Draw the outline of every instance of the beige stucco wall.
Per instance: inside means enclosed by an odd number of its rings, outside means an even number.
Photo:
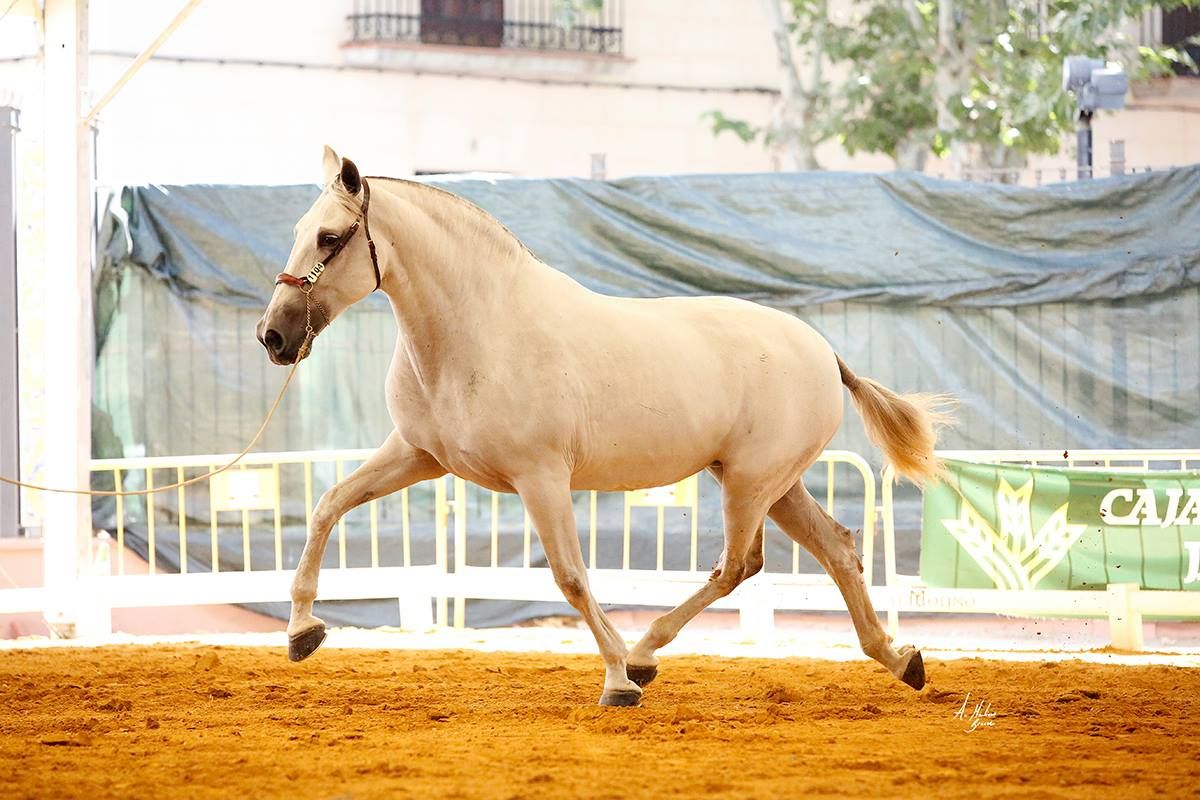
[[[103,116],[100,137],[100,175],[107,184],[131,181],[279,183],[316,180],[321,146],[328,141],[373,174],[405,175],[417,170],[485,170],[527,175],[588,175],[591,153],[606,153],[610,176],[644,173],[763,170],[772,167],[768,154],[731,136],[714,137],[700,118],[704,112],[717,107],[731,114],[760,119],[766,112],[769,100],[763,96],[541,84],[493,79],[245,65],[215,66],[155,61]],[[112,72],[123,63],[102,57],[95,72]]]
[[[349,1],[305,0],[289,3],[285,18],[279,4],[262,0],[207,0],[102,116],[101,135],[101,182],[158,181],[288,182],[313,180],[321,145],[328,142],[359,161],[367,172],[402,175],[417,170],[477,170],[539,175],[589,175],[592,153],[605,153],[609,176],[648,173],[771,170],[771,157],[758,146],[747,146],[732,136],[714,137],[701,117],[709,109],[761,122],[769,112],[774,69],[761,5],[755,0],[660,0],[625,3],[625,53],[615,58],[426,47],[347,47]],[[123,69],[132,55],[171,18],[173,6],[148,0],[93,0],[93,87],[107,86]],[[834,159],[832,166],[849,166],[849,159]],[[171,57],[207,60],[173,63]]]
[[[592,153],[605,153],[608,175],[769,170],[775,166],[769,152],[728,135],[714,138],[702,116],[713,109],[760,124],[768,119],[778,77],[761,0],[625,0],[623,56],[605,57],[423,46],[348,46],[350,0],[204,0],[159,53],[100,116],[99,178],[106,185],[145,181],[280,183],[314,180],[320,146],[331,142],[370,173],[403,175],[418,171],[491,171],[530,176],[589,175]],[[1200,97],[1173,97],[1168,104],[1134,96],[1132,109],[1096,118],[1096,161],[1107,161],[1109,139],[1125,140],[1127,163],[1158,166],[1200,161],[1200,137],[1192,133]],[[91,95],[98,97],[172,17],[179,5],[158,0],[91,0]],[[34,61],[0,64],[0,84],[18,87],[29,147],[38,141],[40,93]],[[847,157],[832,141],[819,148],[821,164],[830,169],[891,169],[891,160],[882,156]],[[1033,162],[1045,168],[1074,163],[1069,138],[1060,154]],[[943,173],[946,167],[931,159],[928,172]],[[0,29],[0,45],[12,46],[12,37]]]

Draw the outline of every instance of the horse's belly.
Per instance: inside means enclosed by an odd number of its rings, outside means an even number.
[[[630,459],[612,460],[607,463],[591,464],[572,475],[571,489],[575,490],[624,491],[670,485],[686,478],[704,469],[711,463],[710,459],[697,458],[691,461]]]
[[[606,413],[586,424],[587,435],[582,436],[573,471],[573,488],[612,491],[652,487],[673,483],[703,469],[719,458],[722,443],[729,429],[732,415],[728,404],[716,403],[665,404],[647,397],[618,407],[606,409]]]

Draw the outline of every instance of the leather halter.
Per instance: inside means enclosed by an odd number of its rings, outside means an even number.
[[[379,289],[381,282],[381,275],[375,246],[370,234],[368,216],[370,193],[368,181],[362,178],[363,201],[360,216],[338,239],[323,260],[317,262],[307,275],[300,278],[285,272],[280,273],[276,276],[275,285],[283,284],[297,287],[307,294],[324,272],[326,265],[344,249],[361,225],[365,235],[376,279],[376,285],[373,291]]]

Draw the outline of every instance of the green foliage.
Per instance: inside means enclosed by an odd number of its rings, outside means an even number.
[[[1192,73],[1200,72],[1200,66],[1187,50],[1179,48],[1186,45],[1195,46],[1200,45],[1200,34],[1176,44],[1180,46],[1158,49],[1142,46],[1138,49],[1143,64],[1150,74],[1165,75],[1173,73],[1177,68],[1181,67]]]
[[[933,128],[936,118],[931,82],[933,66],[931,42],[936,41],[936,10],[932,2],[915,3],[915,13],[894,0],[885,0],[862,8],[862,16],[855,23],[843,25],[828,22],[825,27],[824,50],[827,59],[847,73],[839,84],[827,87],[826,113],[820,116],[821,139],[836,138],[851,155],[858,152],[880,152],[893,156],[913,131]],[[795,3],[798,21],[802,26],[804,3]]]
[[[755,127],[744,121],[730,118],[721,112],[716,110],[703,113],[702,118],[710,122],[712,130],[715,136],[725,132],[731,132],[743,141],[748,143],[753,141],[758,137],[763,134],[763,130]]]
[[[939,51],[939,0],[860,0],[850,7],[849,19],[832,19],[820,0],[789,0],[793,13],[792,34],[804,52],[820,51],[837,79],[812,88],[822,101],[814,106],[818,141],[837,139],[849,153],[876,152],[896,156],[900,150],[916,148],[942,155],[953,141],[978,146],[981,152],[1015,155],[1057,152],[1065,134],[1075,129],[1075,100],[1061,90],[1062,58],[1067,55],[1084,55],[1121,62],[1133,79],[1169,72],[1176,65],[1195,66],[1183,48],[1136,47],[1120,34],[1121,25],[1155,5],[1168,10],[1181,4],[1181,0],[1002,0],[954,0],[953,54]],[[939,68],[953,76],[954,91],[946,99],[946,111],[956,124],[939,127],[935,83]],[[749,126],[713,111],[714,132],[731,131],[745,139]]]

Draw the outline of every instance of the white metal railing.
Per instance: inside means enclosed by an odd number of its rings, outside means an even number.
[[[372,449],[247,454],[235,469],[188,487],[182,486],[166,497],[150,494],[133,500],[143,502],[150,575],[157,571],[155,542],[159,532],[159,510],[173,511],[180,552],[180,573],[188,573],[188,493],[206,495],[210,536],[210,571],[219,573],[218,542],[222,513],[239,513],[243,548],[243,571],[251,572],[250,554],[251,512],[270,512],[274,544],[274,569],[283,569],[282,512],[283,485],[288,467],[296,468],[292,488],[303,491],[305,528],[309,525],[314,504],[317,465],[330,465],[333,470],[332,482],[344,478],[348,466],[365,461]],[[130,476],[141,477],[140,486],[151,490],[165,471],[170,482],[182,482],[195,473],[208,472],[233,459],[231,454],[191,456],[100,459],[91,461],[92,478],[111,475],[114,489],[127,488]],[[116,497],[115,532],[117,546],[116,575],[126,574],[124,560],[127,498]],[[379,566],[379,508],[384,498],[368,502],[371,566]],[[404,566],[411,566],[411,537],[408,522],[409,489],[397,493],[404,521],[401,538]],[[338,567],[346,568],[346,518],[338,522],[337,539]]]
[[[104,539],[93,543],[89,561],[97,567],[79,580],[80,607],[91,606],[101,618],[112,608],[277,601],[286,599],[300,543],[284,541],[289,521],[309,527],[314,502],[324,487],[340,479],[373,451],[343,450],[249,454],[233,471],[160,495],[112,499],[112,554]],[[388,497],[374,500],[340,520],[320,577],[321,599],[400,598],[402,627],[449,623],[448,598],[454,598],[453,623],[464,625],[467,599],[562,600],[548,568],[533,563],[533,530],[528,516],[521,510],[519,557],[515,566],[505,566],[500,559],[501,503],[520,502],[449,477],[415,485]],[[595,492],[579,493],[586,498],[585,555],[597,596],[606,604],[674,606],[706,581],[709,573],[700,566],[701,482],[694,476],[669,487],[607,495]],[[791,571],[761,573],[716,606],[740,609],[744,623],[757,629],[769,628],[776,608],[839,609],[845,607],[832,581],[825,574],[800,573],[799,545],[792,543]],[[824,502],[831,514],[848,489],[862,510],[864,578],[871,583],[877,509],[874,476],[868,463],[856,453],[830,450],[822,454],[813,469],[825,472]],[[113,487],[129,489],[185,480],[229,461],[229,455],[96,459],[91,466],[94,481],[105,476]],[[619,567],[599,568],[598,551],[606,534],[599,523],[598,507],[611,501],[623,504]],[[652,512],[655,520],[654,568],[640,568],[632,558],[632,533]],[[44,596],[37,590],[0,590],[0,613],[44,608]],[[686,553],[666,535],[666,513],[688,515]],[[370,557],[353,564],[348,547],[347,525],[368,537]],[[468,536],[486,538],[482,564],[468,558]],[[177,564],[165,564],[158,553],[166,536],[178,549]],[[130,555],[131,531],[136,531],[147,556],[145,565]],[[468,514],[468,492],[482,493],[476,516]],[[423,553],[417,554],[414,530],[419,520],[424,526]],[[703,526],[720,532],[723,523],[718,515]],[[234,541],[236,567],[229,568],[229,541]],[[886,600],[882,587],[875,587],[877,603]],[[303,510],[287,508],[303,499]],[[666,568],[683,560],[687,568]]]
[[[116,554],[109,560],[102,544],[91,557],[104,567],[81,579],[79,589],[102,616],[113,607],[278,601],[287,597],[292,571],[284,546],[285,498],[302,496],[305,531],[319,487],[341,479],[369,450],[252,454],[233,472],[156,498],[114,499]],[[521,511],[519,556],[511,567],[501,561],[501,495],[471,486],[461,479],[445,477],[366,504],[355,524],[365,528],[370,558],[352,565],[346,544],[349,515],[338,522],[334,562],[321,571],[321,597],[327,599],[399,597],[405,627],[421,627],[432,623],[431,598],[439,625],[449,622],[448,598],[454,598],[453,623],[464,625],[467,599],[561,600],[548,569],[533,564],[532,525]],[[885,585],[871,587],[876,513],[874,480],[869,464],[854,452],[826,451],[817,462],[825,471],[825,506],[832,511],[838,496],[837,466],[847,469],[861,484],[864,576],[875,604],[887,612],[890,630],[897,635],[900,612],[932,611],[1042,615],[1109,615],[1115,645],[1137,649],[1141,642],[1141,619],[1144,614],[1200,615],[1200,596],[1190,592],[1138,591],[1136,586],[1116,585],[1104,591],[1044,590],[1029,592],[928,587],[917,576],[898,574],[892,470],[884,470],[881,500]],[[623,506],[619,567],[601,568],[598,562],[600,493],[587,492],[584,553],[598,598],[606,604],[674,605],[708,579],[699,562],[700,484],[695,475],[673,486],[618,495]],[[791,571],[762,573],[715,606],[739,609],[744,625],[756,632],[769,628],[775,609],[842,609],[845,604],[827,575],[800,573],[798,545],[793,544]],[[970,461],[1147,470],[1200,468],[1200,450],[1041,450],[941,451],[939,457]],[[96,460],[92,474],[109,476],[116,487],[151,486],[160,479],[177,481],[225,462],[227,455]],[[654,568],[638,568],[632,561],[631,538],[641,508],[655,514]],[[688,515],[685,568],[667,568],[668,559],[679,563],[681,554],[666,536],[665,516],[671,508]],[[0,589],[0,613],[42,609],[45,597],[36,589]],[[144,529],[147,557],[146,574],[134,574],[126,553],[126,531],[140,522]],[[409,493],[423,495],[425,523],[433,539],[423,558],[413,552],[414,511]],[[189,561],[189,511],[208,510],[199,569]],[[243,550],[239,569],[222,570],[219,545],[231,527]],[[178,567],[169,568],[158,562],[156,542],[165,535],[178,541]],[[484,563],[470,563],[469,537],[485,537]],[[252,542],[269,540],[272,557],[261,563],[251,561]],[[476,515],[468,513],[469,492],[483,493]],[[389,567],[381,555],[387,545],[397,550]],[[720,530],[720,519],[704,525]]]
[[[603,568],[598,564],[598,504],[603,493],[586,492],[587,521],[583,545],[591,583],[598,600],[606,605],[675,606],[707,581],[709,572],[699,565],[700,481],[695,475],[671,486],[623,493],[623,519],[619,567]],[[504,599],[558,601],[562,599],[547,568],[534,566],[531,561],[531,527],[528,515],[523,515],[519,565],[503,566],[500,562],[501,494],[484,490],[486,513],[478,515],[472,529],[472,516],[467,512],[469,483],[457,478],[452,480],[454,520],[453,572],[446,579],[454,585],[454,626],[463,627],[467,599]],[[772,624],[774,609],[838,610],[845,607],[840,594],[827,574],[800,572],[800,545],[792,543],[790,572],[761,572],[728,597],[714,603],[715,608],[735,608],[741,611],[743,626],[762,633]],[[825,507],[833,514],[838,494],[837,466],[841,465],[855,480],[855,499],[862,498],[864,580],[870,585],[873,576],[874,540],[877,516],[875,479],[869,464],[857,453],[829,449],[821,454],[814,468],[825,472]],[[631,536],[633,513],[641,507],[655,512],[654,568],[635,568],[631,560]],[[690,516],[686,568],[667,569],[665,511],[674,507]],[[485,537],[487,564],[468,564],[469,535]],[[706,520],[705,529],[723,530],[721,519]]]
[[[916,576],[897,573],[895,553],[894,471],[888,466],[882,474],[881,506],[884,538],[885,584],[890,597],[887,603],[889,632],[898,636],[900,612],[994,613],[1018,616],[1057,616],[1088,615],[1108,617],[1113,645],[1121,649],[1141,650],[1143,615],[1200,617],[1200,592],[1156,590],[1139,591],[1137,584],[1111,584],[1104,590],[1039,590],[1027,591],[928,587]],[[1093,449],[1085,450],[996,450],[937,451],[938,458],[975,462],[1064,466],[1070,468],[1099,467],[1114,471],[1200,468],[1200,450],[1174,449]]]
[[[110,608],[278,601],[287,598],[294,560],[283,535],[289,518],[308,526],[318,490],[342,477],[371,450],[252,454],[232,473],[160,496],[114,500],[115,554],[110,558],[103,540],[92,554],[95,572],[79,579],[80,607],[93,606],[98,617],[109,616]],[[501,559],[502,503],[513,502],[456,478],[442,478],[373,501],[339,521],[335,546],[320,577],[322,599],[399,598],[403,627],[450,623],[449,598],[454,598],[452,623],[463,626],[468,599],[562,600],[548,569],[533,563],[532,526],[522,510],[519,524],[519,555],[511,567]],[[899,613],[938,611],[1027,615],[1108,615],[1116,646],[1139,649],[1143,614],[1200,616],[1200,594],[1176,591],[1138,591],[1135,585],[1114,585],[1103,591],[1061,590],[1015,591],[935,588],[897,570],[893,472],[885,469],[878,513],[883,515],[884,585],[872,587],[877,493],[870,465],[859,455],[845,451],[826,451],[813,469],[825,469],[825,505],[832,513],[846,481],[837,479],[837,467],[854,476],[854,501],[862,503],[864,576],[875,607],[886,610],[892,635],[898,635]],[[597,597],[604,604],[673,606],[708,579],[699,562],[701,486],[695,475],[673,486],[609,497],[594,492],[582,493],[584,551]],[[791,570],[762,572],[714,607],[738,609],[750,633],[769,629],[776,609],[844,609],[843,599],[827,575],[800,572],[799,547],[793,543]],[[1200,450],[1054,450],[940,451],[939,457],[971,461],[1127,469],[1200,469]],[[116,487],[149,486],[160,480],[178,481],[227,461],[225,454],[203,456],[96,460],[92,474],[109,476]],[[602,567],[597,554],[605,535],[597,511],[602,502],[623,503],[619,566]],[[654,566],[640,567],[632,559],[631,533],[649,512],[655,514]],[[47,600],[41,589],[0,589],[0,613],[44,610]],[[148,560],[143,575],[126,553],[127,534],[140,523],[143,527]],[[666,535],[665,516],[673,511],[689,515],[685,546]],[[369,554],[353,564],[347,545],[347,527],[366,532]],[[179,564],[174,568],[158,560],[156,543],[165,535],[178,541]],[[230,537],[240,544],[242,557],[236,569],[221,569],[220,545]],[[208,510],[202,529],[208,538],[193,563],[188,524]],[[252,544],[267,541],[270,558],[252,559]],[[472,560],[468,544],[484,540],[483,557]],[[418,553],[413,532],[419,524],[427,534]],[[482,493],[474,515],[469,512],[470,492]],[[286,506],[303,498],[304,510],[287,513]],[[719,518],[704,523],[704,528],[722,529]]]
[[[286,598],[302,541],[294,541],[285,555],[284,531],[289,518],[308,529],[315,501],[321,491],[341,479],[372,453],[371,449],[250,454],[235,469],[165,494],[113,499],[115,553],[101,574],[86,576],[82,583],[101,598],[100,607],[120,607],[279,601]],[[399,598],[402,626],[420,628],[430,624],[429,598],[437,595],[434,577],[447,569],[445,485],[437,483],[410,487],[388,497],[375,499],[338,520],[331,546],[334,565],[328,553],[321,579],[321,596],[327,599]],[[114,488],[152,487],[163,481],[178,482],[214,469],[232,459],[230,454],[192,456],[101,459],[92,461],[93,482],[107,476]],[[420,494],[427,497],[425,523],[434,530],[432,553],[414,555],[412,496]],[[126,541],[130,527],[140,525],[144,532],[147,560],[145,574],[135,574]],[[366,530],[368,556],[358,564],[351,563],[347,546],[350,525]],[[240,538],[241,562],[232,570],[222,567],[221,545],[232,533]],[[165,535],[177,541],[178,563],[169,569],[159,562],[158,544]],[[189,545],[190,521],[200,518],[208,540],[198,553]],[[269,541],[270,557],[255,564],[252,544]],[[289,515],[283,509],[291,499],[303,502],[303,509]],[[385,544],[393,551],[390,566],[382,559]],[[439,599],[440,622],[445,623],[445,597]]]
[[[1019,463],[1034,466],[1045,464],[1072,467],[1101,467],[1113,469],[1151,469],[1153,465],[1176,465],[1185,471],[1191,464],[1200,467],[1200,450],[1176,449],[1106,449],[1062,450],[1031,449],[1027,450],[957,450],[937,451],[938,458],[984,463]]]

